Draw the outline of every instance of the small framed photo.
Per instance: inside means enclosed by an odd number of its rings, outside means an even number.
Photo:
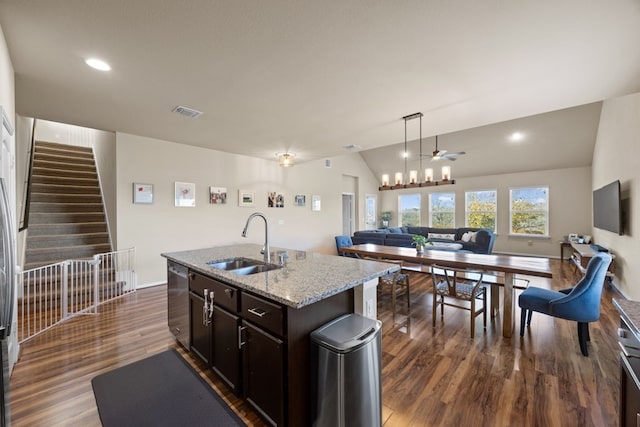
[[[298,207],[304,207],[306,203],[306,196],[304,195],[295,195],[294,198],[294,205]]]
[[[227,189],[222,187],[218,187],[210,186],[209,189],[209,200],[211,204],[227,204]]]
[[[255,205],[255,192],[251,190],[239,190],[238,193],[238,206],[243,207],[251,207]]]
[[[196,207],[195,196],[195,183],[175,182],[175,207]]]
[[[312,211],[320,211],[321,209],[321,196],[319,195],[312,195],[312,199],[311,206]]]
[[[284,196],[275,192],[269,192],[268,195],[268,207],[273,208],[283,208],[284,206]]]
[[[133,203],[138,204],[153,204],[153,184],[133,183]]]

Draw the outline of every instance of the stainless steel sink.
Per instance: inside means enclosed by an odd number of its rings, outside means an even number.
[[[233,270],[253,266],[266,264],[264,263],[265,262],[247,258],[231,258],[220,261],[214,262],[208,262],[207,264],[211,267],[224,270]]]
[[[269,271],[281,268],[281,266],[274,264],[264,264],[262,265],[257,265],[236,269],[230,271],[236,274],[243,275],[249,275]]]
[[[281,266],[276,264],[268,264],[262,261],[246,258],[239,257],[237,258],[232,258],[213,262],[206,262],[211,267],[228,271],[240,275],[249,275],[264,272],[281,268]]]

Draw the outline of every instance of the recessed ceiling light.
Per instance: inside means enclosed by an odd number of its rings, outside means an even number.
[[[524,139],[524,134],[520,132],[515,132],[511,134],[510,139],[511,141],[516,142],[520,141]]]
[[[90,58],[85,61],[86,64],[91,67],[98,70],[103,71],[110,71],[111,69],[110,65],[104,61],[94,58]]]

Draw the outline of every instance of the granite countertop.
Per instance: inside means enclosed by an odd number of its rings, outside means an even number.
[[[617,309],[620,312],[621,316],[629,326],[638,339],[640,341],[640,302],[628,300],[617,299],[613,299],[613,304]]]
[[[207,262],[215,262],[236,257],[242,257],[263,261],[263,256],[260,252],[262,246],[254,244],[242,244],[160,254],[166,258],[186,266],[207,276],[224,281],[294,308],[300,308],[352,288],[399,269],[399,265],[324,254],[271,247],[272,263],[278,263],[277,253],[286,252],[288,256],[285,267],[271,271],[249,275],[240,275],[208,266]]]

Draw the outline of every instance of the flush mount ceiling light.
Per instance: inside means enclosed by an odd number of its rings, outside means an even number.
[[[279,166],[284,167],[290,167],[294,166],[294,160],[295,154],[290,153],[286,152],[287,153],[280,153],[276,154],[277,158],[278,156]]]
[[[394,186],[390,182],[390,174],[382,174],[382,185],[378,191],[387,190],[394,190],[408,188],[433,186],[438,185],[455,184],[455,180],[451,179],[451,169],[449,165],[442,168],[442,181],[433,181],[433,168],[424,169],[424,176],[421,178],[418,174],[422,172],[422,161],[423,157],[422,150],[422,120],[423,114],[420,112],[409,115],[403,117],[405,127],[404,150],[403,154],[404,160],[404,176],[402,172],[396,172],[394,178]],[[409,154],[407,147],[407,121],[419,118],[419,146],[420,150],[419,155],[420,167],[420,171],[412,170],[407,174],[407,161]],[[451,153],[454,154],[465,154],[463,153]]]
[[[85,61],[86,64],[92,68],[102,71],[110,71],[111,69],[110,65],[104,61],[96,58],[90,58]]]

